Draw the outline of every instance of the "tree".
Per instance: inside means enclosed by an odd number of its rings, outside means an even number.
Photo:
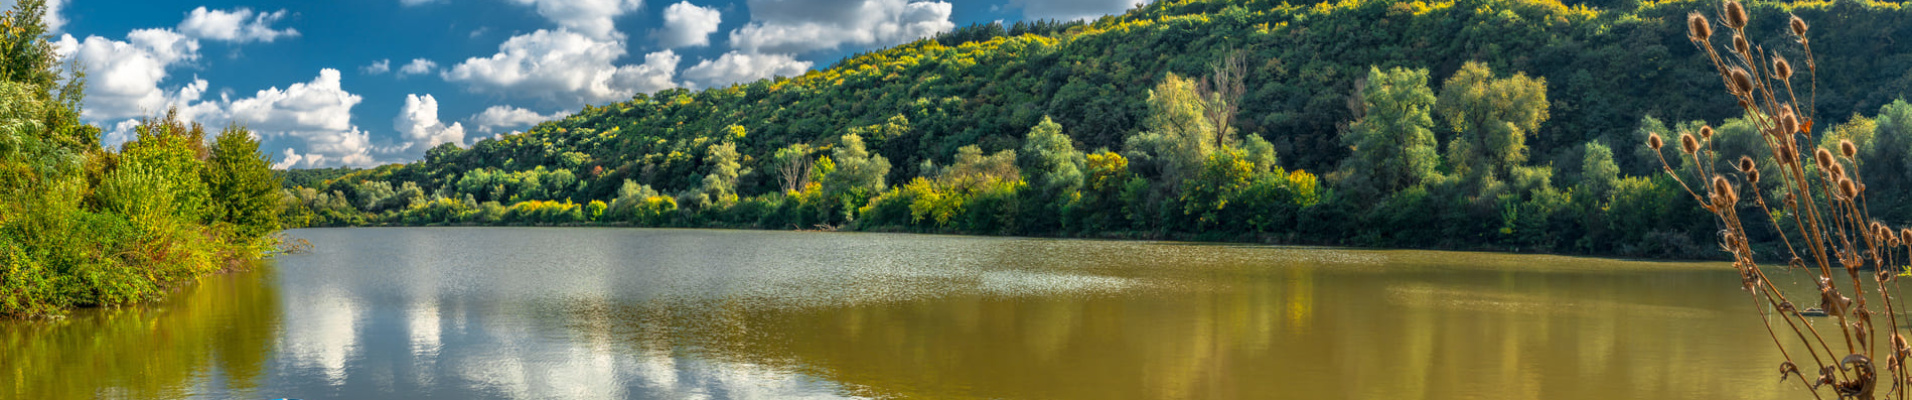
[[[270,169],[270,156],[259,151],[259,141],[253,138],[250,130],[235,124],[224,129],[215,139],[202,174],[210,192],[211,202],[208,212],[208,219],[232,224],[242,237],[257,238],[279,229],[279,205],[281,201],[280,182]]]
[[[20,0],[0,20],[0,80],[21,83],[29,86],[29,93],[41,101],[59,106],[46,108],[39,117],[44,127],[42,133],[63,147],[78,152],[98,148],[98,129],[79,122],[81,99],[85,86],[85,72],[75,69],[64,85],[58,83],[61,74],[54,45],[46,40],[48,32],[43,19],[47,11],[46,0]]]
[[[1240,108],[1243,97],[1246,92],[1245,80],[1247,73],[1245,52],[1237,49],[1212,66],[1213,73],[1199,87],[1200,98],[1205,101],[1204,113],[1213,129],[1217,145],[1230,145],[1234,133],[1233,120]]]
[[[855,205],[881,191],[885,188],[885,177],[891,168],[889,161],[881,155],[874,155],[868,152],[862,138],[855,134],[845,134],[840,139],[839,145],[834,149],[831,159],[834,164],[834,169],[823,177],[822,190],[826,196],[846,205],[846,213],[852,212]]]
[[[1023,169],[1032,173],[1033,183],[1047,196],[1053,199],[1064,193],[1073,192],[1081,187],[1084,178],[1082,166],[1084,159],[1083,153],[1075,148],[1072,140],[1061,132],[1062,127],[1046,117],[1040,123],[1029,131],[1025,138],[1022,148]]]
[[[1588,142],[1585,146],[1585,153],[1581,170],[1580,187],[1582,192],[1596,200],[1604,199],[1619,179],[1619,168],[1614,160],[1613,154],[1610,148],[1598,142]]]
[[[1430,129],[1433,125],[1430,112],[1437,99],[1426,85],[1428,71],[1421,69],[1394,68],[1384,72],[1372,66],[1360,95],[1366,115],[1351,125],[1342,138],[1342,144],[1353,148],[1353,157],[1347,160],[1343,168],[1353,175],[1367,178],[1375,189],[1391,192],[1417,185],[1439,175],[1435,168],[1439,162],[1434,135]]]
[[[187,123],[180,120],[176,108],[161,116],[145,118],[135,129],[136,139],[123,145],[124,149],[121,153],[122,166],[138,167],[159,178],[171,181],[171,195],[174,199],[173,215],[184,221],[202,221],[207,215],[210,193],[200,171],[206,166],[202,161],[209,157],[209,150],[206,146],[204,126],[197,123]]]
[[[1475,178],[1482,175],[1508,176],[1512,168],[1527,160],[1525,140],[1539,129],[1541,123],[1549,118],[1545,78],[1530,78],[1521,72],[1510,78],[1494,78],[1493,73],[1484,63],[1469,62],[1444,83],[1436,109],[1456,135],[1448,144],[1448,159],[1457,175]]]
[[[797,143],[777,150],[774,154],[772,161],[783,184],[783,192],[791,192],[800,190],[809,183],[814,162],[809,158],[812,150],[807,144]]]
[[[1137,160],[1149,160],[1159,168],[1164,182],[1175,185],[1199,171],[1208,154],[1218,147],[1216,129],[1207,111],[1208,106],[1194,82],[1171,73],[1149,93],[1147,105],[1150,113],[1145,123],[1145,130],[1128,139],[1127,147]]]
[[[708,151],[708,162],[711,166],[711,172],[703,179],[703,192],[713,204],[727,204],[734,203],[738,198],[736,188],[739,176],[748,171],[741,167],[734,142],[711,146]]]

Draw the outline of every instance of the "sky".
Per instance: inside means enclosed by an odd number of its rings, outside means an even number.
[[[278,168],[361,167],[418,160],[428,148],[450,142],[464,146],[569,114],[588,104],[602,105],[669,88],[707,89],[823,68],[850,54],[901,44],[969,24],[1044,19],[1088,19],[1127,10],[1143,0],[332,0],[321,1],[217,0],[50,0],[47,20],[59,56],[87,73],[88,85],[82,120],[102,128],[103,144],[113,148],[130,139],[137,119],[177,107],[182,117],[217,128],[236,121],[254,130]],[[0,0],[10,10],[13,0]]]

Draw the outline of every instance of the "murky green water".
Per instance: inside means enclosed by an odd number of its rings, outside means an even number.
[[[422,228],[298,230],[318,247],[310,254],[282,257],[259,271],[211,277],[160,304],[116,310],[86,310],[61,321],[0,321],[0,399],[144,398],[463,399],[722,398],[991,398],[1058,399],[1355,398],[1430,399],[1799,398],[1804,390],[1778,384],[1778,357],[1731,270],[1720,264],[1642,263],[1546,256],[1100,241],[868,234],[616,229]]]

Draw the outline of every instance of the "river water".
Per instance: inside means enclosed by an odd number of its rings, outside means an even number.
[[[1534,255],[886,234],[579,228],[376,228],[290,230],[316,246],[312,252],[273,259],[253,271],[208,277],[157,304],[79,311],[60,321],[0,321],[0,398],[605,399],[844,398],[1192,399],[1225,398],[1570,399],[1809,398],[1795,383],[1778,384],[1779,357],[1732,269],[1718,263],[1658,263]]]

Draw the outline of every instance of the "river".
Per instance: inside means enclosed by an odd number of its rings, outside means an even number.
[[[1801,398],[1805,390],[1778,382],[1779,357],[1731,268],[1719,263],[1659,263],[1537,255],[888,234],[589,228],[363,228],[289,230],[317,246],[311,252],[268,260],[253,271],[207,277],[161,302],[117,309],[86,309],[54,321],[0,321],[0,398],[607,399],[844,398],[1204,399],[1214,398],[1573,399]]]

